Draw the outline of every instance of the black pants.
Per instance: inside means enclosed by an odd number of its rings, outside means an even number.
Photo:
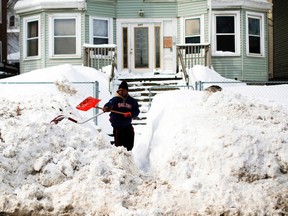
[[[120,127],[116,128],[116,127],[113,128],[113,132],[115,144],[115,146],[123,146],[129,151],[131,151],[134,145],[134,135],[135,135],[133,126],[131,124],[130,126],[124,127]]]

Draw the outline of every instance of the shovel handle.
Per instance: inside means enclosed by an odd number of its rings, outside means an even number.
[[[126,113],[123,112],[112,110],[109,111],[111,112],[124,115]],[[104,109],[101,107],[95,107],[102,110]]]
[[[78,123],[78,121],[70,117],[67,118],[67,119],[75,123]]]

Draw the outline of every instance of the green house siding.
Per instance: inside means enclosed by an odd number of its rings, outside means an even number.
[[[25,59],[23,55],[24,50],[23,49],[23,34],[21,34],[20,42],[21,52],[21,56],[20,69],[21,73],[29,72],[33,70],[64,64],[81,65],[83,62],[82,58],[83,54],[83,50],[81,45],[80,52],[81,50],[81,56],[76,58],[56,57],[51,57],[49,54],[51,46],[49,39],[49,16],[55,13],[53,11],[49,11],[49,13],[44,12],[32,14],[28,14],[30,15],[21,17],[21,21],[23,24],[23,19],[27,17],[36,16],[40,16],[40,30],[39,34],[40,44],[40,49],[39,58],[31,59]],[[85,43],[84,42],[85,35],[84,26],[84,15],[79,12],[81,15],[81,44]],[[62,10],[61,14],[67,13],[71,13],[75,14],[75,11],[66,10],[64,13]],[[21,25],[21,31],[23,31],[24,25]],[[56,14],[60,13],[59,11],[55,11]]]
[[[178,3],[177,10],[177,16],[180,17],[184,17],[195,16],[205,14],[207,14],[208,10],[207,5],[207,1],[205,0],[201,0],[203,1],[188,2]]]
[[[200,16],[204,15],[204,43],[208,43],[210,40],[208,35],[209,33],[209,23],[208,17],[209,9],[207,6],[207,1],[205,0],[201,0],[203,1],[187,2],[179,2],[177,6],[177,17],[180,17],[187,18],[191,17]],[[177,43],[180,43],[181,39],[180,30],[181,32],[180,19],[178,18],[177,23]]]
[[[243,80],[265,81],[269,80],[268,79],[268,66],[267,61],[268,60],[259,58],[249,59],[248,58],[244,60],[243,69]]]
[[[267,16],[264,12],[264,28],[263,32],[264,36],[264,56],[249,56],[247,55],[246,20],[246,14],[247,10],[241,10],[240,13],[240,57],[218,56],[212,56],[212,65],[215,71],[227,78],[234,79],[242,80],[263,81],[268,81],[268,40]],[[252,10],[247,12],[253,12]]]
[[[84,43],[85,35],[85,30],[84,32],[85,26],[85,16],[84,14],[80,12],[76,12],[77,13],[81,14],[81,27],[80,25],[81,31],[81,43],[80,41],[81,46],[80,51],[81,53],[80,57],[53,57],[49,56],[49,43],[50,45],[49,38],[49,33],[47,30],[49,26],[49,15],[52,13],[46,13],[46,24],[45,22],[46,28],[46,38],[45,42],[46,46],[44,46],[45,48],[45,57],[46,55],[45,62],[45,67],[57,66],[58,65],[62,64],[81,65],[83,62],[82,58],[83,54],[82,44]],[[64,11],[69,14],[70,13],[75,14],[75,12],[76,11]]]
[[[244,55],[243,62],[243,74],[244,80],[257,80],[264,81],[268,80],[268,36],[267,38],[268,33],[267,22],[267,17],[265,13],[264,20],[264,28],[263,32],[264,36],[264,48],[265,52],[263,57],[257,57],[247,56],[246,52],[247,52],[248,47],[247,49],[246,42],[247,42],[246,38],[247,32],[246,33],[246,28],[243,28],[244,30],[243,46],[243,57]],[[246,19],[244,19],[243,22],[244,26],[246,26]],[[245,17],[246,11],[243,12],[243,13]]]
[[[138,13],[138,12],[141,8],[144,12],[143,18],[176,18],[176,9],[177,5],[176,2],[163,2],[159,3],[143,2],[143,0],[120,0],[122,1],[117,1],[117,17],[118,19],[122,19],[141,18]]]
[[[177,19],[177,29],[171,31],[176,34],[176,43],[180,43],[184,40],[183,35],[183,21],[187,18],[201,16],[204,26],[202,34],[202,42],[214,44],[210,37],[213,25],[209,25],[210,12],[207,0],[187,1],[163,1],[159,2],[151,0],[147,1],[139,0],[87,0],[85,10],[81,11],[74,9],[51,9],[44,11],[35,11],[34,15],[40,15],[40,53],[39,58],[29,59],[23,59],[23,34],[21,34],[20,42],[21,60],[20,64],[21,74],[32,70],[64,64],[81,65],[83,62],[83,50],[82,45],[85,43],[90,43],[89,37],[90,21],[90,17],[108,18],[112,21],[113,37],[112,43],[117,44],[117,30],[116,26],[117,20],[145,20],[148,22],[153,22],[153,20]],[[240,44],[240,51],[238,56],[226,56],[212,55],[211,63],[213,68],[224,77],[241,80],[268,80],[268,63],[267,14],[263,12],[265,19],[264,29],[265,41],[265,55],[256,57],[247,55],[246,50],[246,14],[247,8],[236,7],[230,8],[226,7],[222,8],[212,9],[215,11],[240,11]],[[50,57],[50,50],[51,46],[49,38],[49,16],[54,13],[59,13],[63,14],[68,13],[81,15],[81,42],[81,56],[69,57]],[[27,17],[27,14],[21,14],[20,18],[22,23],[20,31],[23,32],[23,18]],[[139,10],[144,10],[144,16],[138,15]],[[164,28],[169,28],[169,23]],[[283,61],[282,59],[276,60],[279,62]],[[33,15],[30,11],[29,16]],[[169,32],[168,36],[173,35]],[[177,55],[174,54],[175,60]]]
[[[45,62],[43,51],[45,49],[44,42],[45,37],[43,36],[45,31],[44,24],[45,22],[44,13],[36,13],[32,14],[29,14],[29,16],[22,16],[20,22],[23,23],[23,22],[24,19],[30,17],[39,16],[40,28],[40,33],[39,31],[40,37],[40,50],[39,57],[32,59],[25,59],[24,54],[25,56],[24,51],[25,53],[23,46],[24,41],[23,34],[20,34],[20,54],[21,52],[20,59],[20,72],[23,73],[30,72],[30,71],[42,68],[46,68],[45,67],[44,61]],[[20,32],[24,32],[24,24],[22,24],[20,26]]]
[[[87,8],[86,15],[91,16],[105,17],[114,18],[116,17],[116,4],[111,2],[97,2],[93,1],[89,0],[91,1],[87,1]]]
[[[226,78],[232,79],[243,80],[242,65],[242,61],[240,57],[224,57],[220,56],[222,57],[212,57],[212,66],[215,71],[220,74]]]
[[[223,76],[230,79],[258,81],[266,81],[268,80],[267,65],[267,61],[259,58],[244,60],[243,62],[240,57],[232,58],[224,57],[213,57],[212,60],[212,65],[214,70]]]
[[[246,55],[248,47],[246,45],[247,40],[246,39],[247,32],[246,31],[246,20],[245,15],[246,17],[246,11],[243,11],[243,18],[244,16],[243,23],[243,28],[244,36],[242,41],[243,45],[243,79],[245,80],[266,81],[267,81],[269,76],[268,73],[268,31],[267,20],[267,16],[265,13],[264,20],[264,32],[263,30],[264,38],[264,48],[265,52],[263,57],[255,57]]]
[[[91,1],[87,1],[87,9],[85,17],[85,43],[89,43],[89,33],[90,29],[89,20],[90,16],[93,16],[105,18],[113,18],[113,42],[115,45],[116,41],[116,3],[112,1],[104,1],[106,2],[101,1],[97,1],[89,0]]]
[[[243,12],[240,11],[240,33],[239,31],[240,37],[240,48],[239,46],[240,52],[240,56],[212,56],[211,60],[213,69],[222,76],[226,78],[238,80],[243,80],[243,61],[242,57],[243,53],[243,46],[245,45],[243,41],[245,37],[243,34],[243,29],[247,27],[243,24],[243,19],[245,19],[243,15]],[[227,9],[230,11],[239,11],[237,10]]]

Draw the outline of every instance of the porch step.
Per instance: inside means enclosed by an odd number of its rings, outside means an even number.
[[[152,101],[155,95],[162,93],[166,91],[177,90],[184,86],[185,84],[181,76],[169,75],[165,76],[161,75],[161,77],[154,76],[148,77],[122,77],[124,78],[119,77],[118,80],[120,82],[124,80],[128,83],[129,90],[129,94],[137,100],[139,105],[140,113],[137,119],[133,120],[132,124],[136,126],[144,126],[147,122],[147,115]]]

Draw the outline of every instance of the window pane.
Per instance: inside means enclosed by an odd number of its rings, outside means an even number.
[[[144,27],[140,27],[142,28],[134,28],[135,49],[135,68],[145,68],[149,67],[149,52],[148,41],[149,43],[148,36],[148,28]]]
[[[28,57],[33,56],[38,56],[38,39],[34,39],[32,40],[28,40],[27,43],[27,55]]]
[[[234,18],[234,16],[217,16],[216,19],[216,33],[235,33]]]
[[[186,36],[196,35],[200,35],[200,19],[190,19],[185,21],[185,28]]]
[[[32,21],[27,23],[27,57],[36,56],[38,56],[38,20],[34,21]]]
[[[34,22],[29,22],[27,28],[28,28],[27,31],[28,31],[27,33],[27,37],[30,38],[38,37],[38,21],[32,21]]]
[[[124,27],[126,28],[123,28],[123,68],[128,68],[128,28]]]
[[[258,19],[252,18],[248,18],[249,26],[249,35],[256,35],[260,36],[260,20]]]
[[[54,43],[54,54],[76,54],[76,39],[75,37],[69,38],[65,38],[61,37],[63,38],[55,38]]]
[[[160,27],[155,27],[155,64],[156,68],[160,68],[161,59],[160,56]]]
[[[200,36],[196,36],[198,37],[186,37],[185,39],[185,43],[200,43]]]
[[[9,25],[10,27],[14,27],[15,25],[15,16],[11,16],[10,18]]]
[[[93,40],[93,44],[108,44],[108,39],[104,38],[94,38]]]
[[[94,19],[93,22],[93,36],[109,37],[108,36],[108,20],[100,20]]]
[[[216,50],[219,51],[226,51],[235,52],[235,39],[234,35],[218,35],[217,38],[217,45]]]
[[[76,23],[75,19],[55,19],[54,22],[54,35],[57,36],[64,36],[69,35],[69,36],[77,34],[76,33]]]
[[[257,37],[249,36],[249,53],[254,53],[258,54],[262,53],[260,51],[260,37]]]

